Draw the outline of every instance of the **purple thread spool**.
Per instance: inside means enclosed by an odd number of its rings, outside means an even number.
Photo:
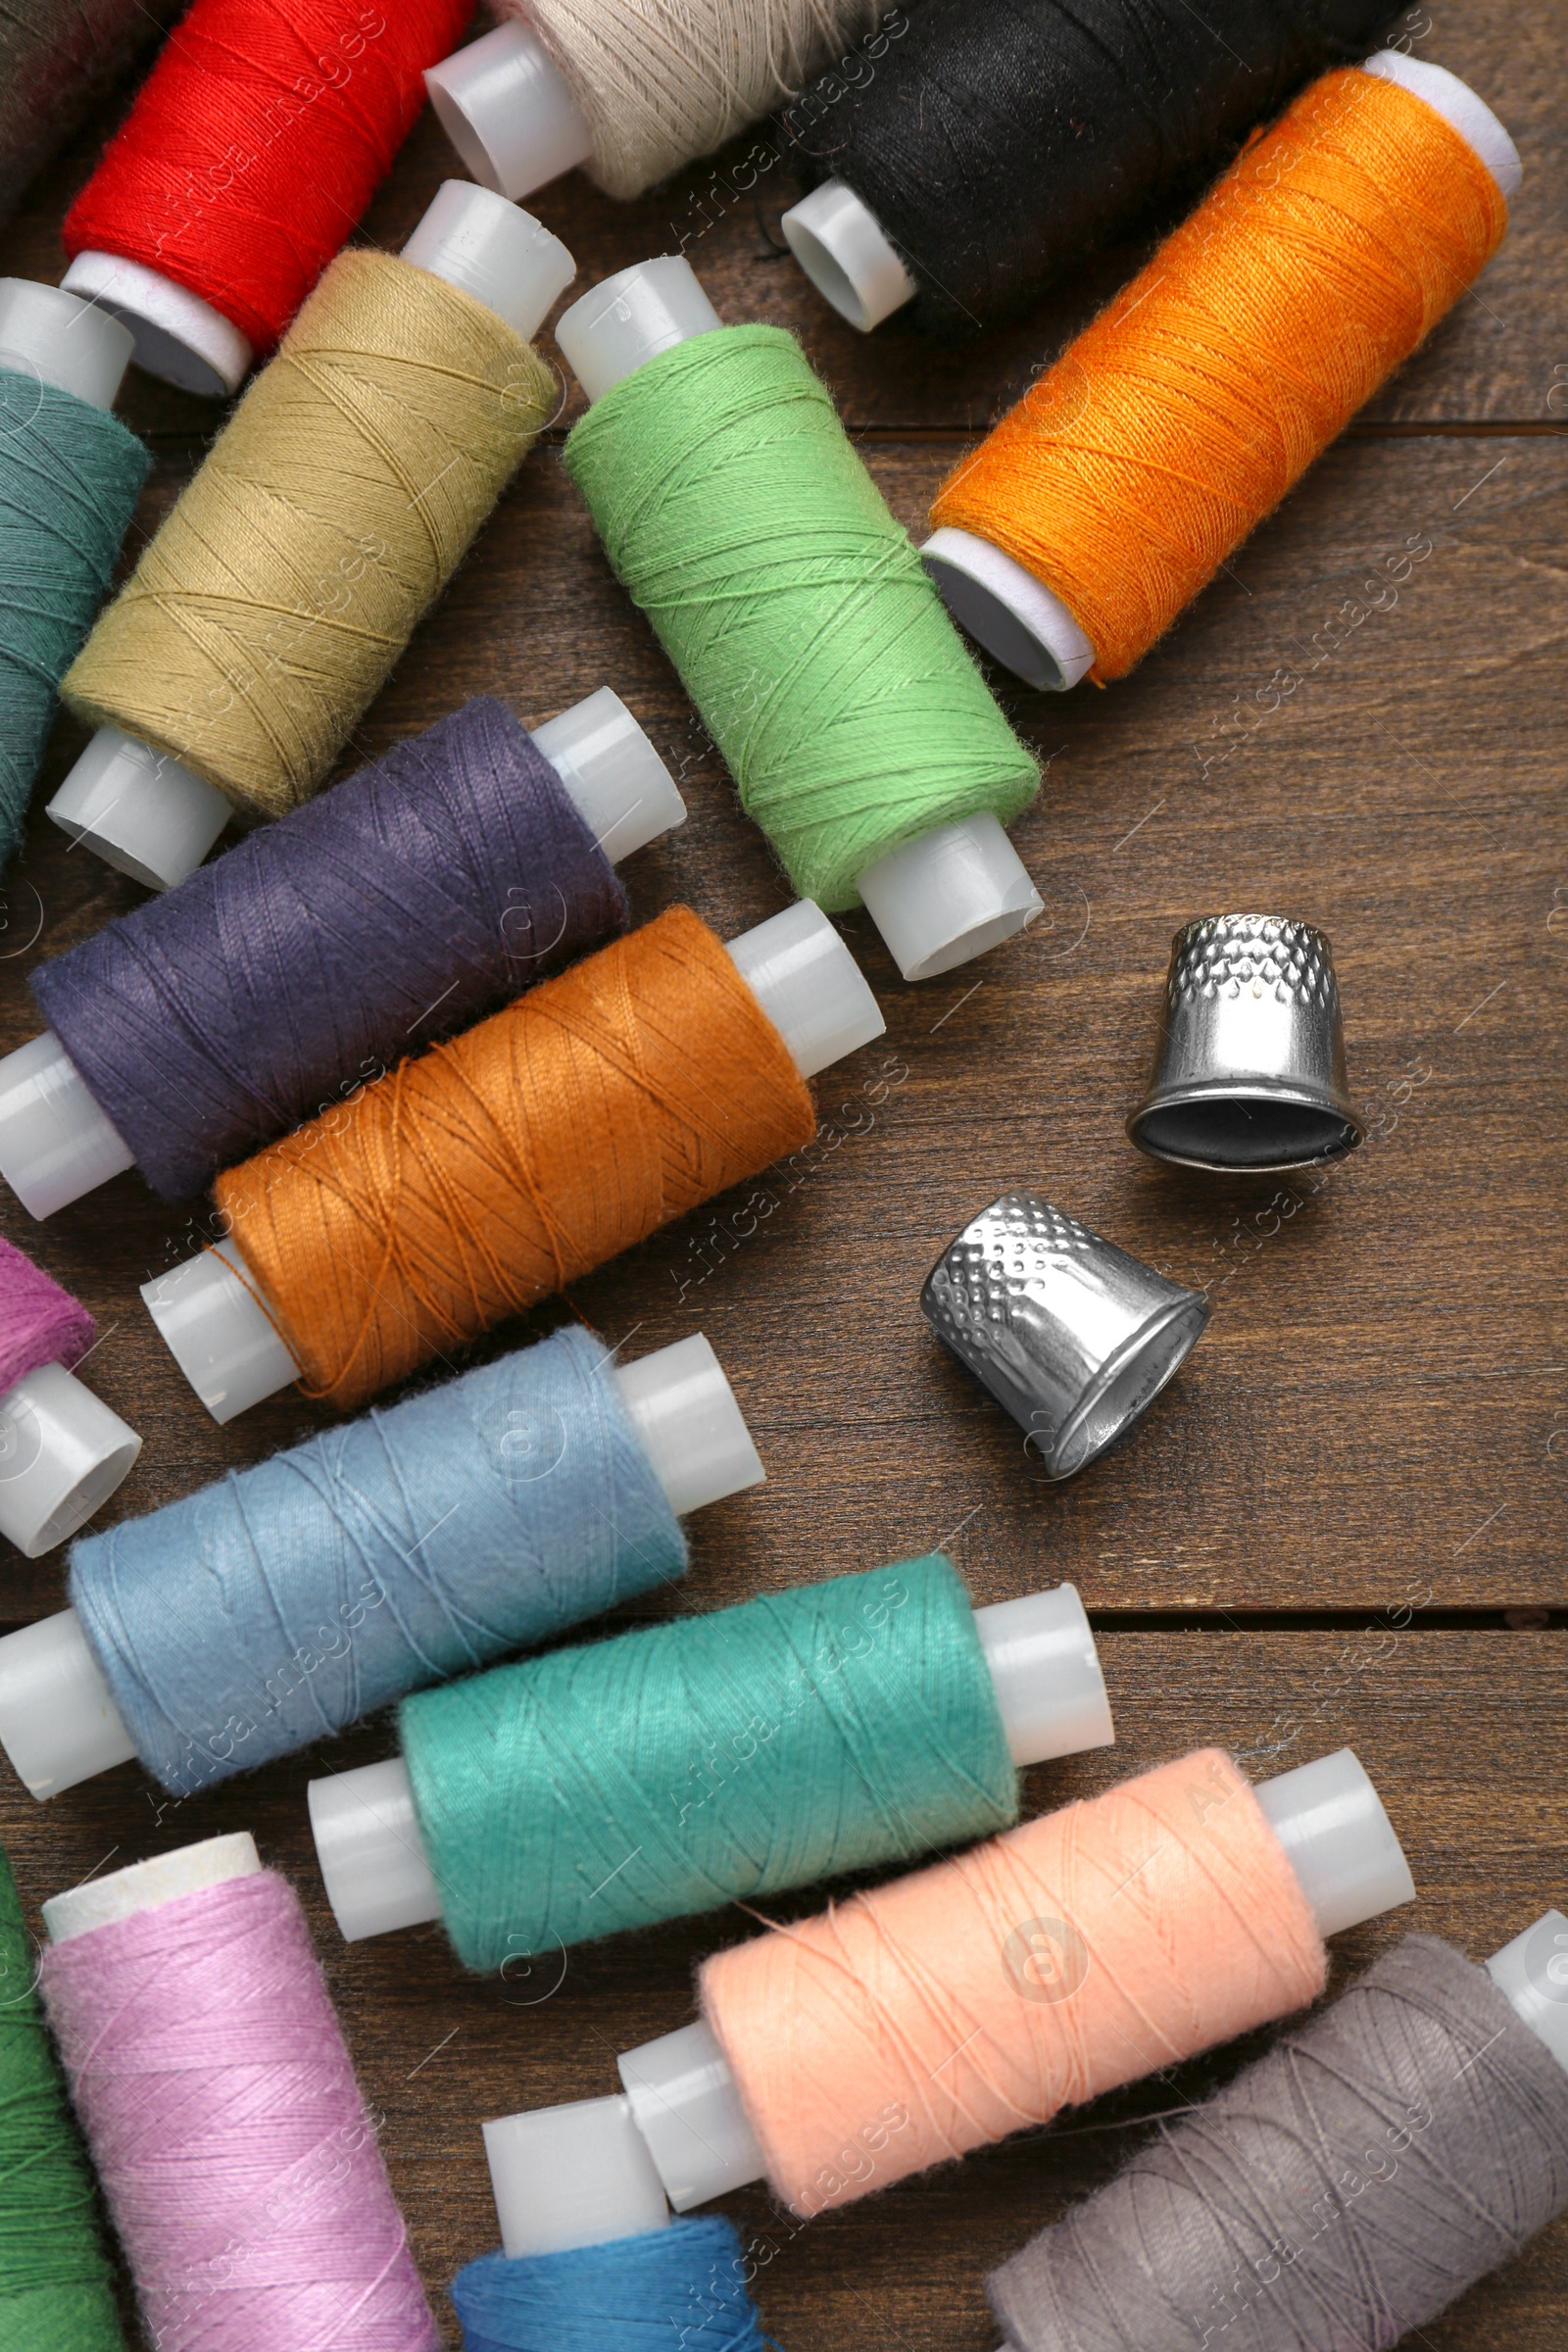
[[[30,986],[52,1028],[0,1062],[0,1170],[33,1216],[44,1216],[134,1163],[164,1200],[185,1199],[261,1144],[339,1102],[405,1054],[423,1049],[626,926],[629,910],[612,863],[685,818],[685,808],[657,752],[616,696],[604,689],[530,735],[499,702],[481,697],[328,793],[255,832],[210,865],[35,971]]]

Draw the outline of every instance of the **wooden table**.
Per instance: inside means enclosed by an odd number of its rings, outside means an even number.
[[[1070,1577],[1092,1608],[1118,1724],[1118,1748],[1030,1775],[1034,1810],[1201,1741],[1225,1741],[1266,1771],[1350,1741],[1384,1792],[1420,1885],[1420,1909],[1341,1938],[1336,1983],[1416,1924],[1485,1956],[1567,1893],[1568,1293],[1562,1245],[1568,891],[1561,778],[1568,756],[1568,274],[1560,24],[1544,5],[1438,0],[1419,49],[1472,79],[1516,134],[1527,172],[1509,240],[1481,285],[1127,684],[1049,699],[997,680],[1009,712],[1050,762],[1042,799],[1014,832],[1047,905],[1031,933],[950,979],[904,988],[863,914],[843,925],[886,1007],[889,1037],[823,1080],[820,1104],[838,1140],[755,1237],[738,1239],[719,1202],[580,1287],[579,1311],[639,1352],[703,1328],[728,1367],[769,1469],[767,1486],[694,1522],[695,1569],[670,1607],[695,1608],[947,1544],[980,1601]],[[85,1873],[243,1826],[301,1887],[450,2343],[444,2282],[496,2236],[477,2126],[486,2115],[612,2089],[612,2052],[686,2020],[695,1961],[751,1927],[738,1913],[574,1952],[560,1984],[466,1981],[436,1930],[345,1948],[322,1901],[304,1811],[309,1778],[391,1752],[386,1723],[197,1801],[167,1804],[132,1766],[38,1808],[0,1765],[0,1828],[29,1907]],[[683,898],[728,934],[777,909],[789,894],[650,635],[615,587],[558,460],[561,425],[530,463],[360,731],[348,768],[484,689],[533,723],[608,680],[633,704],[679,775],[692,819],[630,871],[639,916]],[[1208,1335],[1132,1441],[1067,1487],[1043,1485],[1012,1425],[930,1340],[915,1303],[926,1268],[967,1215],[1012,1185],[1031,1185],[1215,1301]],[[1145,1077],[1170,933],[1195,914],[1245,907],[1298,911],[1330,932],[1342,979],[1352,1084],[1372,1122],[1367,1146],[1329,1174],[1218,1182],[1145,1162],[1122,1133]],[[624,208],[571,178],[536,199],[590,281],[680,237],[723,316],[797,327],[900,515],[914,526],[945,468],[1138,258],[1104,256],[1035,320],[952,357],[892,326],[864,341],[831,318],[777,247],[783,174],[738,195],[718,168]],[[1136,2120],[1225,2076],[1235,2052],[799,2230],[752,2192],[733,2211],[763,2242],[762,2314],[785,2352],[986,2352],[982,2272],[1117,2164]],[[155,1337],[135,1286],[191,1249],[193,1227],[130,1176],[40,1228],[9,1205],[6,1228],[89,1303],[105,1327],[92,1384],[145,1434],[143,1460],[106,1514],[142,1512],[307,1432],[313,1411],[290,1394],[222,1432],[207,1420]],[[37,820],[7,891],[0,946],[0,1047],[36,1030],[25,973],[140,895]],[[1568,2332],[1568,2224],[1423,2335],[1430,2352],[1554,2352]],[[122,410],[157,452],[136,538],[153,529],[199,460],[214,411],[133,377]],[[0,242],[0,270],[58,276],[57,225],[96,148],[83,139]],[[453,162],[426,119],[371,211],[366,234],[395,249]],[[8,1558],[3,1618],[18,1624],[60,1605],[62,1563]],[[906,1074],[871,1112],[865,1083],[891,1054]],[[1395,598],[1367,585],[1406,549],[1416,556]],[[62,723],[39,800],[80,746]],[[560,1309],[500,1335],[507,1346],[543,1333]]]

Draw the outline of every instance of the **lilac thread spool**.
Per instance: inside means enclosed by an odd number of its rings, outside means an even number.
[[[336,2352],[439,2352],[439,2342],[338,2022],[315,1958],[303,1911],[286,1880],[262,1868],[253,1839],[244,1834],[213,1839],[73,1888],[43,1905],[49,1937],[39,1984],[80,2120],[136,2282],[150,2339],[166,2352],[266,2352],[329,2342]]]

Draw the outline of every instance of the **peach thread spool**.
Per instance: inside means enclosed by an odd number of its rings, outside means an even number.
[[[1327,1936],[1415,1897],[1408,1866],[1373,1786],[1351,1750],[1337,1751],[1252,1788],[1228,1754],[1209,1748],[1166,1764],[924,1870],[713,1956],[699,1973],[700,2019],[619,2057],[621,2085],[671,2203],[679,2212],[758,2179],[806,2218],[993,2141],[1304,2006],[1324,1989]]]
[[[1124,676],[1477,277],[1501,241],[1522,167],[1506,131],[1477,96],[1444,69],[1385,50],[1365,65],[1322,76],[1243,155],[1135,278],[956,468],[938,494],[923,557],[955,617],[1031,686],[1056,690]]]
[[[847,948],[817,907],[803,900],[725,946],[687,908],[676,906],[458,1037],[377,1079],[347,1109],[330,1111],[219,1179],[215,1194],[226,1239],[143,1287],[143,1297],[178,1363],[216,1419],[224,1422],[294,1379],[339,1410],[352,1409],[421,1363],[552,1295],[681,1214],[808,1144],[817,1120],[807,1079],[883,1032],[882,1014]]]

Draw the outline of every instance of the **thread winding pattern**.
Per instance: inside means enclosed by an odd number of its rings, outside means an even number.
[[[109,2261],[101,2236],[94,2183],[75,2134],[35,1989],[33,1950],[8,1861],[0,1853],[0,2332],[8,2352],[124,2352]]]
[[[1386,378],[1408,358],[1489,261],[1506,230],[1507,209],[1496,183],[1466,141],[1422,100],[1384,78],[1352,70],[1324,75],[1236,164],[1188,220],[942,487],[932,521],[992,540],[1059,596],[1093,641],[1100,679],[1125,675]]]
[[[874,29],[886,0],[501,0],[501,14],[514,16],[535,30],[571,88],[593,137],[591,174],[612,197],[633,198],[795,94],[840,47]]]
[[[20,847],[33,781],[55,712],[57,690],[108,590],[112,572],[151,463],[148,451],[114,416],[26,372],[0,366],[0,868]]]
[[[747,2262],[735,2226],[718,2216],[691,2215],[638,2236],[543,2256],[511,2260],[494,2253],[466,2265],[452,2281],[451,2296],[464,2329],[465,2352],[769,2352],[745,2284]]]
[[[806,1143],[816,1130],[813,1102],[784,1045],[718,940],[689,910],[676,906],[462,1036],[369,1086],[336,1133],[318,1120],[218,1180],[217,1203],[315,1394],[343,1409],[358,1404],[442,1348],[467,1339],[557,1291],[679,1215]]]
[[[1251,124],[1268,118],[1307,76],[1365,56],[1391,13],[1387,0],[1213,0],[1199,13],[1176,0],[924,0],[855,82],[831,73],[782,116],[784,150],[814,178],[838,177],[856,191],[904,257],[920,289],[905,316],[934,332],[966,335],[1023,309],[1089,251],[1133,227],[1154,207],[1194,193],[1223,165]]]
[[[67,217],[62,233],[68,256],[94,249],[137,262],[187,288],[239,327],[259,353],[267,353],[356,224],[424,102],[422,73],[456,46],[469,15],[467,0],[400,0],[384,9],[376,0],[196,0],[172,35],[129,115]]]
[[[1327,1957],[1300,1887],[1248,1783],[1224,1753],[1207,1749],[1150,1772],[919,1873],[711,1957],[700,1972],[701,2002],[733,2072],[776,2193],[802,2216],[823,2211],[989,2142],[1304,2005],[1322,1991]]]
[[[404,1052],[430,1044],[626,925],[625,893],[554,768],[505,706],[481,697],[276,824],[258,828],[223,856],[35,970],[28,983],[43,1013],[156,1192],[171,1200],[198,1192],[220,1168],[318,1111],[351,1116],[356,1093]]]
[[[1568,2076],[1486,1974],[1446,1943],[1412,1936],[1385,1957],[1335,2006],[1291,2033],[1216,2096],[1159,2133],[1120,2174],[991,2277],[990,2296],[1015,2352],[1194,2352],[1218,2338],[1236,2352],[1383,2352],[1424,2326],[1568,2206]]]
[[[543,1951],[928,1850],[1007,1826],[1017,1817],[1017,1778],[965,1588],[946,1558],[932,1556],[776,1594],[536,1659],[411,1699],[400,1712],[401,1742],[448,1933],[466,1966],[491,1972],[518,1953]]]
[[[686,1541],[622,1404],[609,1355],[592,1335],[575,1328],[281,1453],[149,1515],[77,1542],[71,1554],[70,1600],[144,1766],[179,1797],[314,1742],[425,1684],[483,1665],[685,1573]]]
[[[278,816],[318,788],[427,608],[444,587],[554,406],[554,378],[535,351],[466,292],[393,257],[359,250],[338,257],[245,397],[71,669],[63,689],[70,708],[89,725],[112,724],[184,762],[246,809]]]
[[[829,394],[788,333],[768,326],[735,326],[706,333],[649,360],[596,403],[572,430],[564,455],[618,575],[653,624],[733,772],[743,805],[767,833],[797,893],[834,910],[858,904],[858,875],[909,839],[987,809],[1005,823],[1034,798],[1038,774],[963,648],[913,550],[844,431]]]
[[[269,1872],[224,1882],[76,1936],[45,1952],[40,1983],[79,2116],[134,2277],[150,2339],[164,2352],[253,2352],[256,2346],[331,2347],[333,2352],[439,2352],[439,2341],[297,1896],[278,1875]]]

